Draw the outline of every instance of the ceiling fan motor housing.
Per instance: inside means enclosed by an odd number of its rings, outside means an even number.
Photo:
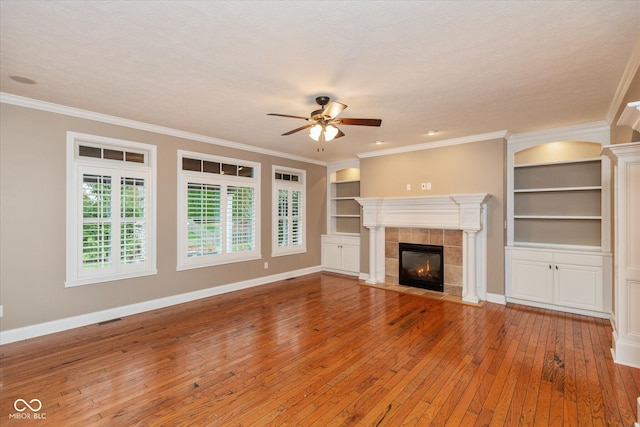
[[[315,98],[317,103],[318,104],[323,107],[329,103],[330,99],[328,96],[319,96]]]
[[[310,116],[311,121],[315,121],[319,120],[323,118],[323,115],[324,109],[320,109],[312,111]]]

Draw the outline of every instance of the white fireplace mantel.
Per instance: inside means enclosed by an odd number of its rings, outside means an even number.
[[[471,194],[456,194],[444,196],[364,198],[356,199],[363,208],[363,225],[370,230],[369,265],[370,274],[367,282],[372,284],[384,282],[385,278],[385,243],[385,227],[399,227],[457,229],[463,231],[463,287],[462,296],[464,301],[478,303],[480,299],[486,299],[486,281],[487,259],[486,231],[487,217],[486,202],[490,195],[486,193],[475,193]]]

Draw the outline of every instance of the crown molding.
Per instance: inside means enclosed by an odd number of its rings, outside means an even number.
[[[629,126],[637,132],[640,132],[640,101],[628,103],[626,107],[623,111],[617,123],[618,126]]]
[[[550,142],[565,141],[589,141],[598,142],[604,145],[608,145],[610,140],[610,127],[608,123],[603,121],[550,129],[514,134],[510,136],[507,142],[508,145],[533,144]]]
[[[457,145],[478,142],[496,139],[507,139],[509,136],[509,132],[505,130],[494,132],[444,140],[418,144],[400,147],[377,151],[366,152],[357,154],[357,158],[365,158],[382,156],[403,153]]]
[[[638,39],[637,43],[632,51],[620,81],[616,90],[616,92],[610,105],[605,119],[607,123],[612,124],[622,104],[630,86],[640,66],[640,39]]]
[[[322,166],[327,166],[326,162],[305,157],[249,145],[208,136],[147,123],[104,114],[57,104],[0,92],[0,103],[9,104],[34,109],[105,123],[116,125],[139,130],[162,134],[225,147],[267,155],[310,163]]]

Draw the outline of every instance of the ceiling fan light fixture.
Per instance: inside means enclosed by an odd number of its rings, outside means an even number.
[[[323,129],[321,125],[320,124],[316,124],[310,128],[309,134],[311,138],[315,141],[319,141],[321,133],[322,133]]]
[[[331,141],[335,138],[338,133],[338,128],[330,124],[325,127],[324,133],[325,137],[325,141]]]

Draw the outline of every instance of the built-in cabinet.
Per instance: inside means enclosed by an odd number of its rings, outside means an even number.
[[[322,244],[322,265],[324,270],[353,275],[358,275],[360,268],[360,237],[354,236],[323,235],[321,238]]]
[[[322,236],[322,270],[354,275],[360,275],[360,247],[361,217],[361,206],[356,200],[360,195],[360,175],[359,164],[357,160],[328,165],[328,184],[327,191],[328,195],[327,212],[327,234]]]
[[[509,296],[513,301],[518,300],[548,304],[592,311],[604,312],[607,299],[604,287],[604,274],[607,257],[599,253],[574,252],[537,249],[533,250],[511,247],[508,251],[508,259],[510,263],[510,276],[511,291]]]
[[[614,362],[640,368],[640,142],[608,146],[604,151],[614,162],[613,174],[614,180],[614,203],[616,215],[615,230],[615,265],[612,322],[613,329],[612,350]],[[640,131],[640,111],[638,109],[636,125],[635,130]]]
[[[609,128],[605,124],[584,129],[568,129],[558,135],[544,134],[526,138],[510,140],[508,147],[507,243],[506,252],[506,301],[604,317],[608,317],[611,310],[612,255],[610,251],[610,195],[609,186],[610,162],[601,153],[602,145],[609,141]]]

